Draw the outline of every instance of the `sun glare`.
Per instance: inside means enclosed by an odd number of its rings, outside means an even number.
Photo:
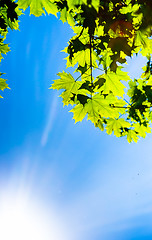
[[[5,240],[55,240],[66,239],[64,231],[61,226],[62,225],[55,217],[53,213],[51,217],[51,211],[48,213],[46,209],[44,210],[42,206],[28,199],[25,194],[14,194],[5,192],[4,194],[0,194],[0,239]]]

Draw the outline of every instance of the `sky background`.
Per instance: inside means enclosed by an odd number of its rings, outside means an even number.
[[[7,55],[1,64],[1,72],[5,72],[10,89],[5,90],[2,94],[4,99],[0,99],[0,129],[1,133],[0,144],[0,238],[6,240],[11,239],[3,230],[10,231],[15,240],[23,239],[34,240],[141,240],[152,240],[152,133],[137,143],[129,144],[125,138],[118,138],[96,129],[90,121],[85,120],[75,125],[68,107],[63,108],[62,101],[57,91],[48,89],[56,78],[56,74],[65,69],[66,61],[62,59],[67,56],[62,51],[66,46],[69,39],[72,35],[72,31],[67,24],[64,24],[54,16],[45,16],[37,18],[29,15],[27,10],[25,15],[20,16],[20,31],[10,31],[7,40],[10,44],[11,51]],[[131,76],[138,76],[139,72],[138,66],[142,66],[144,61],[139,57],[132,60],[128,68]],[[14,226],[16,214],[20,220],[25,213],[32,222],[30,226],[29,220],[17,222]],[[3,224],[7,221],[7,227]],[[42,225],[45,230],[43,234]]]

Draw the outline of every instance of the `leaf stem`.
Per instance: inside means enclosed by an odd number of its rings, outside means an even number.
[[[90,67],[90,66],[81,74],[79,74],[81,75],[77,77],[75,81],[77,81],[81,76],[87,72]]]
[[[92,70],[92,35],[90,35],[90,62],[91,76],[91,82],[93,85],[93,81]]]
[[[129,107],[125,106],[127,107],[123,106],[120,106],[110,105],[110,107],[115,108],[120,108],[129,109],[131,107],[127,106]]]

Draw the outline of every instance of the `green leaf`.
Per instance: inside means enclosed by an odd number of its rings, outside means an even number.
[[[72,110],[69,111],[72,112],[73,112],[73,119],[75,119],[75,123],[83,120],[83,119],[86,115],[87,114],[86,107],[81,104],[76,105]]]
[[[67,0],[68,7],[71,9],[71,8],[75,8],[76,4],[77,5],[87,4],[87,0]]]
[[[138,141],[138,137],[136,132],[133,130],[129,130],[127,134],[127,139],[130,144],[132,141],[137,142]]]
[[[90,65],[90,50],[88,47],[86,50],[82,50],[77,52],[73,54],[73,58],[72,61],[67,61],[67,67],[72,67],[70,66],[74,67],[78,62],[79,66],[84,67],[85,67],[86,63],[89,67]],[[98,66],[96,62],[97,58],[97,56],[95,52],[92,52],[92,63],[93,67],[97,68]]]
[[[67,73],[63,71],[64,72],[56,74],[60,77],[60,79],[54,80],[54,82],[51,87],[52,89],[56,89],[58,90],[63,89],[73,91],[73,93],[77,92],[78,88],[81,86],[80,82],[76,81],[75,80],[71,74],[69,73]]]
[[[95,127],[97,127],[102,131],[104,131],[104,128],[103,123],[104,123],[102,119],[98,119],[98,121],[95,125]]]
[[[115,109],[111,106],[110,106],[113,101],[114,103],[114,97],[113,99],[110,97],[106,97],[106,99],[103,95],[99,94],[95,94],[90,101],[90,105],[91,103],[93,107],[97,110],[101,117],[105,117],[106,118],[111,117],[115,118],[119,117],[119,112],[117,110],[119,109]]]
[[[7,88],[9,89],[7,82],[6,84],[6,79],[0,78],[0,90],[2,90],[2,91]],[[0,77],[2,74],[3,73],[0,73]],[[1,96],[0,96],[1,99],[3,97]]]
[[[30,14],[32,14],[36,16],[37,17],[42,16],[40,15],[45,14],[45,12],[46,11],[49,15],[50,13],[56,15],[58,11],[57,7],[55,3],[49,0],[18,0],[18,7],[21,9],[26,10],[30,5]],[[45,10],[44,12],[44,8]]]
[[[100,0],[91,0],[91,4],[96,10],[97,12],[99,10],[100,2]]]
[[[78,81],[75,81],[75,80],[71,74],[69,73],[65,73],[64,71],[61,73],[56,74],[61,77],[59,78],[61,79],[55,80],[54,81],[54,82],[51,87],[53,89],[58,89],[56,90],[65,89],[65,90],[61,95],[61,96],[63,99],[63,101],[64,105],[73,104],[74,104],[74,101],[72,99],[74,95],[78,93],[78,89],[79,89],[82,83]]]
[[[107,127],[106,125],[107,133],[108,134],[112,134],[113,131],[114,133],[114,135],[118,137],[122,136],[122,132],[123,128],[129,128],[131,126],[129,122],[128,122],[123,119],[108,119],[107,122]]]
[[[131,80],[130,75],[129,77],[128,72],[125,72],[121,70],[123,68],[121,67],[117,67],[116,73],[120,80],[125,81]]]
[[[144,139],[146,137],[146,133],[151,133],[151,129],[148,124],[147,126],[146,126],[142,124],[136,123],[134,123],[133,126],[135,131],[138,132],[139,136],[143,137]]]
[[[65,105],[63,106],[71,104],[72,106],[74,104],[73,97],[74,97],[73,93],[69,90],[66,90],[59,96],[62,97],[63,101],[63,105]]]
[[[3,57],[2,58],[2,54],[6,54],[9,50],[10,52],[10,47],[9,49],[8,44],[4,44],[3,42],[0,42],[0,62]]]
[[[101,86],[101,91],[102,89],[104,94],[109,94],[109,92],[114,92],[112,93],[116,96],[120,96],[123,97],[124,93],[124,90],[125,86],[120,82],[120,78],[122,80],[120,76],[113,72],[109,70],[108,70],[106,74],[101,75],[101,77],[105,79],[106,81],[102,87]]]
[[[90,120],[95,124],[97,123],[100,118],[98,108],[95,102],[91,99],[90,98],[85,106],[88,114],[88,119]]]
[[[67,21],[67,9],[68,8],[64,7],[61,12],[60,17],[60,18],[63,23]]]
[[[136,33],[135,40],[135,46],[139,47],[138,48],[138,52],[139,50],[143,56],[145,56],[150,53],[152,52],[152,40],[148,38],[146,33],[143,31],[138,30]],[[140,50],[141,48],[141,52]]]

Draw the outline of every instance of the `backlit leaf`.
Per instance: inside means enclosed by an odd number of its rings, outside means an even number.
[[[101,88],[102,91],[103,89],[103,93],[108,94],[110,93],[108,92],[114,92],[112,93],[116,96],[120,96],[123,97],[124,91],[125,86],[120,82],[120,76],[115,73],[111,71],[109,71],[105,74],[104,74],[100,76],[106,80],[104,84]]]
[[[40,15],[45,14],[45,10],[49,15],[50,13],[56,15],[58,11],[57,7],[55,3],[49,0],[18,0],[18,4],[19,8],[25,10],[29,7],[30,7],[30,14],[32,14],[38,17],[38,16],[42,16]]]
[[[107,132],[108,134],[112,134],[113,131],[115,136],[116,135],[118,137],[120,137],[122,134],[121,133],[124,127],[125,128],[129,128],[131,126],[129,122],[128,122],[123,119],[108,119],[107,122],[107,127],[106,125]]]
[[[75,106],[70,112],[73,112],[73,118],[75,119],[75,123],[84,120],[82,119],[86,116],[87,112],[85,106],[81,105],[83,104],[79,104]]]

